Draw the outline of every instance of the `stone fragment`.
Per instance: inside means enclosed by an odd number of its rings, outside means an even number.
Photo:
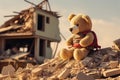
[[[8,77],[9,76],[0,74],[0,80],[6,80],[4,79]]]
[[[85,66],[89,65],[87,64],[93,60],[91,57],[86,57],[86,58],[80,61],[80,65],[85,67]]]
[[[105,54],[102,59],[102,62],[107,62],[109,59],[109,55],[107,54]]]
[[[38,76],[40,73],[41,75],[42,69],[43,68],[36,68],[32,70],[32,76]]]
[[[103,76],[106,77],[114,76],[120,74],[120,68],[116,68],[114,69],[110,69],[103,72]]]
[[[77,79],[80,80],[96,80],[94,78],[85,74],[81,72],[77,74]]]
[[[70,69],[68,68],[66,68],[62,73],[58,75],[58,78],[61,79],[65,79],[70,73]]]
[[[19,73],[23,71],[23,68],[19,67],[16,71],[16,73]]]
[[[100,65],[100,67],[104,68],[108,68],[109,64],[109,62],[102,62]]]
[[[17,76],[19,80],[27,80],[27,76],[28,77],[26,73],[20,73],[22,74],[18,74]]]
[[[11,75],[11,76],[15,74],[15,70],[13,66],[11,65],[7,65],[9,66],[4,66],[2,70],[1,74],[6,75]]]
[[[101,78],[102,75],[101,75],[99,71],[95,70],[97,71],[93,71],[87,74],[87,75],[91,76],[96,79]]]
[[[94,79],[97,80],[107,80],[105,79]]]
[[[58,76],[52,76],[46,80],[58,80],[60,79],[56,77]]]
[[[115,49],[119,51],[120,51],[120,39],[116,39],[118,40],[113,41],[113,45],[114,49]]]
[[[117,67],[118,65],[118,61],[110,61],[109,63],[109,67],[112,69]]]

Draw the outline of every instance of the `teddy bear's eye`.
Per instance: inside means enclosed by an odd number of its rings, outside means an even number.
[[[79,26],[79,24],[76,24],[76,26]]]

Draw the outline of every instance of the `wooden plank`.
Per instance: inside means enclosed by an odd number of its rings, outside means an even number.
[[[4,27],[0,28],[0,33],[11,30],[12,29],[17,29],[23,27],[20,25],[21,26],[17,25],[11,25],[13,26]]]
[[[0,32],[4,32],[12,29],[14,27],[12,26],[8,26],[10,27],[6,27],[0,28]]]
[[[15,33],[8,33],[0,34],[0,36],[10,37],[9,36],[11,37],[12,36],[30,36],[34,34],[31,32],[18,33],[17,32]]]
[[[43,69],[41,68],[36,68],[32,70],[32,76],[37,76],[42,73]]]
[[[18,15],[6,15],[3,17],[13,17]]]
[[[28,55],[30,53],[19,53],[10,57],[11,58],[17,60],[20,58],[21,58]]]

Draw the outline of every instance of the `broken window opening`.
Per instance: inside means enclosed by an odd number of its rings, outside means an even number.
[[[45,29],[45,23],[44,18],[46,18],[42,15],[38,14],[38,25],[37,29],[41,31],[44,31]]]
[[[48,23],[50,23],[50,18],[48,17],[46,17],[46,23],[50,24]]]
[[[45,40],[44,39],[40,39],[39,42],[39,56],[40,56],[44,57],[45,55]]]
[[[34,38],[22,38],[24,39],[17,38],[19,39],[16,38],[12,39],[5,39],[5,49],[4,47],[5,51],[10,50],[12,51],[11,55],[16,54],[21,52],[25,53],[23,52],[29,52],[31,53],[27,56],[32,57],[34,57]]]

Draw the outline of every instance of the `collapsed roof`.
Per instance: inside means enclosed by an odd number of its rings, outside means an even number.
[[[28,9],[23,10],[20,12],[13,12],[18,14],[16,15],[9,15],[4,17],[13,17],[7,21],[2,25],[0,27],[0,34],[4,33],[8,32],[6,33],[12,33],[10,32],[14,33],[12,32],[16,33],[14,32],[20,33],[27,32],[31,32],[33,27],[32,28],[33,24],[33,14],[35,11],[36,10],[41,10],[45,12],[58,18],[61,17],[56,13],[58,12],[55,12],[51,11],[51,9],[49,5],[48,0],[45,0],[40,3],[41,4],[35,5],[34,3],[34,7],[32,7]],[[46,3],[48,3],[49,9],[50,10],[45,9],[47,10],[43,9],[42,5]],[[26,1],[29,3],[31,3],[29,1],[25,0]],[[31,4],[33,4],[32,2]]]

